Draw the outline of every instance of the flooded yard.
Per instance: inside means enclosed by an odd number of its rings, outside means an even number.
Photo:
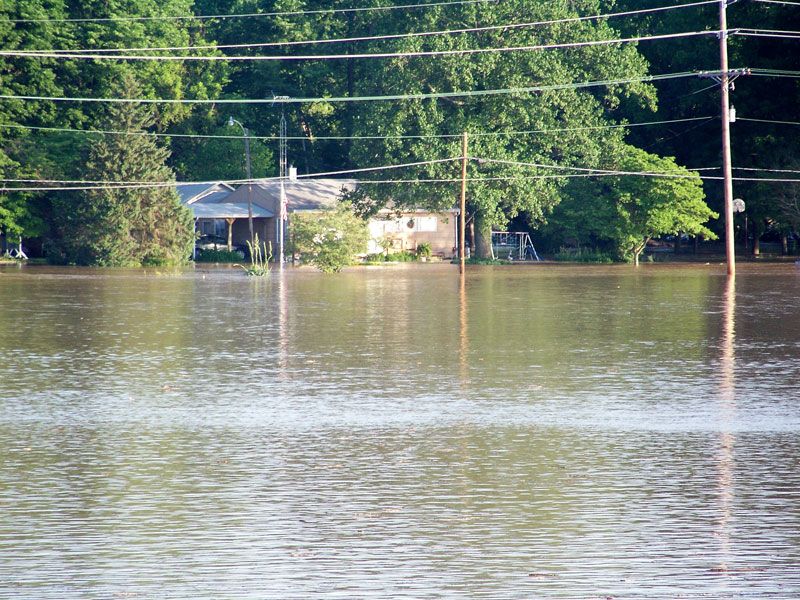
[[[731,282],[719,265],[475,267],[461,280],[452,265],[419,265],[354,269],[335,277],[297,268],[250,280],[233,269],[199,269],[182,272],[0,267],[0,598],[464,598],[800,598],[800,270],[791,265],[743,265]]]

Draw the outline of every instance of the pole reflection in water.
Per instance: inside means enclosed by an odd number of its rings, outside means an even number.
[[[465,393],[468,385],[469,371],[469,363],[468,356],[469,350],[468,327],[468,316],[466,286],[466,277],[464,273],[461,273],[459,279],[459,354],[460,380],[463,392]]]
[[[277,272],[278,280],[278,373],[278,377],[282,379],[288,379],[289,333],[289,323],[287,289],[287,269],[281,268]]]
[[[734,495],[733,485],[735,462],[734,452],[735,440],[734,434],[728,430],[735,417],[736,406],[735,387],[735,276],[729,276],[726,280],[724,291],[721,348],[719,404],[721,421],[720,448],[717,463],[717,479],[719,510],[717,533],[720,544],[720,563],[716,569],[720,571],[727,571],[729,567],[727,563],[733,555],[731,545],[731,524]]]

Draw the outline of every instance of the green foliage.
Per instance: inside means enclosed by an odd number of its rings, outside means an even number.
[[[265,243],[260,242],[257,232],[253,244],[247,239],[247,245],[250,258],[250,266],[238,265],[246,272],[248,276],[265,276],[269,274],[270,270],[269,263],[272,259],[272,249],[271,242]]]
[[[97,187],[60,200],[56,205],[60,218],[59,239],[54,245],[56,261],[107,266],[170,265],[185,264],[191,255],[194,240],[192,212],[181,204],[175,188],[161,185],[145,188],[122,188],[111,186],[105,188]],[[161,183],[174,181],[174,173],[164,164],[170,153],[148,136],[109,136],[92,142],[85,170],[87,179],[110,182],[133,181]],[[106,127],[121,131],[142,132],[151,124],[153,116],[148,107],[132,104],[120,104],[111,106]],[[139,87],[130,76],[126,76],[117,94],[135,96]]]
[[[417,258],[427,258],[431,257],[432,253],[432,245],[428,242],[421,242],[417,244],[416,250],[416,254]]]
[[[637,261],[649,240],[663,235],[684,233],[716,240],[716,235],[704,225],[708,220],[718,216],[705,204],[702,180],[698,174],[677,165],[673,159],[660,157],[631,146],[624,146],[619,154],[610,157],[606,169],[637,173],[664,174],[668,177],[622,175],[575,181],[570,186],[570,197],[557,208],[551,220],[552,226],[565,239],[577,240],[579,244],[593,246],[607,244],[613,247],[618,259]]]
[[[593,263],[610,263],[614,262],[614,257],[607,252],[601,250],[588,248],[570,248],[562,247],[554,256],[554,260],[566,262]]]
[[[384,259],[388,262],[412,262],[417,260],[417,255],[409,251],[399,251],[401,252],[387,254]]]
[[[195,262],[216,263],[237,263],[243,259],[243,253],[236,251],[229,251],[225,249],[202,249],[197,251]]]
[[[295,251],[299,253],[301,262],[311,264],[326,273],[337,272],[352,263],[356,255],[365,251],[368,239],[368,231],[365,221],[354,214],[350,206],[344,203],[334,210],[309,214],[295,214],[292,219],[293,239]]]

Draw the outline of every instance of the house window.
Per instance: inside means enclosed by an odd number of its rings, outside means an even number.
[[[415,231],[420,232],[437,232],[437,219],[434,215],[433,217],[417,217],[414,219],[415,223]]]

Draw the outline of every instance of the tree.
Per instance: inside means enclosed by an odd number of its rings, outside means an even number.
[[[552,225],[565,237],[571,237],[585,244],[610,246],[620,259],[631,260],[638,265],[639,257],[651,239],[665,235],[689,234],[716,240],[716,235],[703,224],[717,216],[704,201],[703,183],[698,174],[678,165],[672,157],[661,157],[627,145],[616,158],[612,157],[605,169],[643,175],[617,175],[573,182],[569,187],[570,197],[557,208],[551,220]],[[661,173],[664,177],[648,175]]]
[[[353,146],[350,162],[358,165],[407,163],[459,157],[461,152],[459,140],[424,136],[445,133],[456,135],[464,131],[478,133],[470,139],[469,156],[509,162],[473,165],[467,200],[469,214],[474,215],[477,242],[476,255],[483,258],[491,253],[490,234],[493,227],[505,227],[510,220],[521,217],[532,226],[540,225],[563,197],[564,180],[534,177],[553,171],[514,163],[594,166],[623,140],[623,130],[577,128],[605,124],[627,97],[651,108],[655,105],[651,87],[635,84],[621,87],[610,86],[591,91],[572,89],[444,99],[409,99],[398,102],[375,102],[359,104],[354,127],[356,134],[390,136]],[[434,93],[461,90],[499,89],[634,77],[646,73],[646,65],[634,48],[609,45],[573,49],[506,52],[428,57],[395,58],[361,67],[360,93],[365,95]],[[514,22],[521,13],[529,20],[548,20],[600,12],[600,3],[589,0],[568,5],[538,0],[510,0],[506,2],[437,8],[403,16],[403,29],[420,30],[451,29],[479,24],[485,26]],[[550,27],[501,29],[474,34],[399,39],[383,50],[412,51],[457,51],[479,47],[498,48],[562,42],[611,39],[618,35],[606,22],[584,22]],[[365,194],[378,200],[375,209],[390,201],[399,206],[438,209],[452,207],[456,198],[456,184],[426,184],[364,186]],[[456,179],[459,174],[457,162],[437,163],[397,173],[399,178]],[[503,131],[536,131],[530,135],[502,135]],[[423,136],[416,139],[397,139],[398,134]],[[401,27],[399,17],[395,17],[395,29]]]
[[[343,204],[335,209],[321,213],[295,214],[292,218],[292,222],[294,251],[300,254],[302,262],[312,264],[326,273],[337,272],[351,263],[356,255],[366,251],[368,239],[368,233],[365,221],[354,214],[349,205]]]
[[[108,181],[110,186],[94,188],[58,202],[61,218],[59,254],[56,258],[70,262],[108,266],[134,266],[150,264],[184,264],[190,256],[194,238],[191,212],[181,204],[176,189],[168,184],[174,181],[174,173],[165,164],[170,152],[157,144],[153,137],[139,135],[101,137],[91,145],[85,171],[88,180]],[[153,123],[153,112],[146,106],[130,103],[111,105],[105,127],[117,131],[142,132]],[[135,97],[140,92],[137,83],[128,74],[116,93],[122,96]],[[153,187],[118,187],[112,182],[153,182]]]

